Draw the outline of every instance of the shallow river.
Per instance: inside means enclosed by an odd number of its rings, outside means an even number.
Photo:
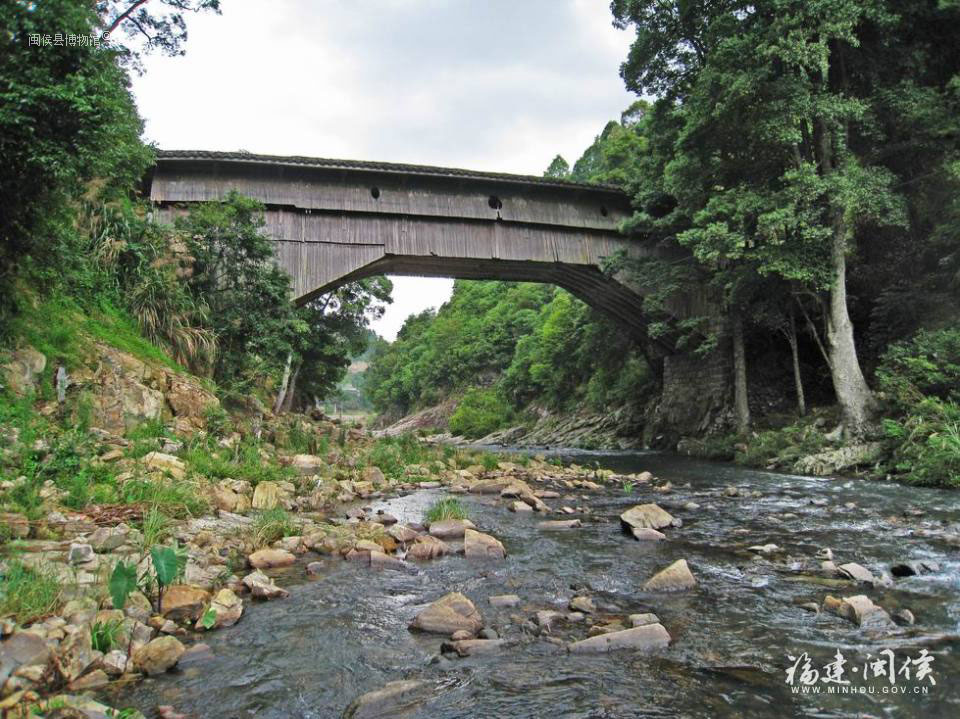
[[[403,717],[437,719],[478,718],[622,719],[637,717],[960,717],[960,550],[948,540],[960,532],[960,494],[853,480],[824,480],[755,471],[658,454],[588,454],[577,455],[576,461],[624,471],[648,470],[673,483],[673,492],[659,495],[642,486],[628,495],[619,485],[575,502],[594,511],[581,528],[560,533],[537,530],[538,514],[513,514],[489,497],[461,496],[473,522],[505,543],[509,554],[504,562],[478,564],[457,556],[415,565],[410,572],[372,571],[355,563],[328,559],[326,572],[308,579],[300,565],[278,577],[292,591],[289,599],[248,606],[240,624],[205,636],[214,657],[184,665],[178,672],[146,681],[108,700],[136,707],[153,717],[156,705],[169,704],[191,717],[213,719],[338,718],[355,697],[395,679],[420,679],[432,687],[425,701]],[[510,617],[548,608],[562,609],[578,593],[590,593],[602,614],[656,613],[674,640],[669,648],[649,656],[625,651],[599,656],[569,655],[563,648],[525,633]],[[409,632],[406,626],[423,605],[450,591],[461,591],[473,600],[488,625],[515,643],[496,654],[451,660],[437,658],[443,637]],[[832,548],[837,563],[856,561],[879,575],[896,562],[925,559],[939,563],[936,572],[896,580],[893,588],[834,587],[804,579],[798,564],[816,568],[818,549]],[[917,624],[874,634],[832,614],[807,612],[799,604],[864,593],[889,611],[909,607]],[[616,516],[633,504],[654,500],[684,522],[662,542],[638,542],[621,532]],[[700,586],[682,594],[646,594],[640,587],[651,574],[678,558],[686,558]],[[424,491],[376,503],[404,521],[417,521],[442,491]],[[768,542],[778,544],[788,555],[770,560],[755,560],[745,547]],[[897,678],[861,677],[877,658],[888,662],[892,651]],[[517,593],[524,603],[513,609],[490,607],[487,596]],[[840,684],[823,682],[838,651],[846,662]],[[803,676],[803,659],[789,685],[786,672],[805,651],[811,671]],[[585,625],[554,631],[564,639],[585,637]],[[910,678],[899,673],[905,660],[919,659],[924,648],[932,660],[909,664]],[[751,496],[725,497],[730,484]],[[924,665],[931,671],[920,680],[916,674]],[[692,500],[699,509],[683,509]]]

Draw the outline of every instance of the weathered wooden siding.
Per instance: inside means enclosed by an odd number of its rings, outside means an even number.
[[[599,271],[606,259],[618,252],[637,259],[656,251],[645,242],[620,236],[616,227],[630,213],[628,198],[615,188],[566,185],[536,179],[427,168],[392,170],[387,166],[353,162],[360,168],[309,164],[309,159],[300,158],[300,166],[243,155],[225,158],[167,157],[162,152],[151,183],[150,194],[161,219],[169,219],[189,203],[222,199],[231,189],[264,202],[267,234],[277,242],[277,262],[291,275],[297,301],[305,301],[348,281],[377,274],[407,274],[554,282],[635,330],[643,330],[642,288],[629,288]],[[680,305],[695,303],[694,298],[677,298]]]

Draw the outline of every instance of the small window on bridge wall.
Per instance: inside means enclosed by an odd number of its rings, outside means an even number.
[[[488,200],[488,204],[491,209],[497,210],[502,209],[503,204],[500,198],[495,195],[491,195]]]
[[[601,206],[600,210],[600,214],[604,217],[607,217],[609,213],[608,210],[605,206]]]
[[[375,186],[370,189],[370,191],[371,197],[377,201],[380,197],[381,193],[379,188]]]

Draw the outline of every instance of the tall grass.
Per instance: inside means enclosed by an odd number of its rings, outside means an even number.
[[[53,571],[45,567],[30,568],[18,560],[10,560],[0,578],[0,616],[12,615],[19,624],[26,624],[52,614],[59,606],[61,599],[61,583]]]
[[[434,502],[428,509],[425,517],[426,523],[433,523],[446,520],[455,519],[466,519],[468,515],[462,504],[458,499],[451,497],[447,497]]]

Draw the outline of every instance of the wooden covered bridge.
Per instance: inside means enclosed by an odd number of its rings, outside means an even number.
[[[605,259],[621,251],[634,258],[649,252],[643,243],[618,234],[618,224],[630,214],[629,198],[619,188],[534,177],[410,165],[204,151],[160,151],[150,182],[149,195],[164,217],[187,203],[222,199],[231,189],[265,203],[266,232],[277,244],[276,255],[280,264],[292,277],[296,301],[303,302],[345,283],[368,276],[387,274],[545,282],[557,284],[638,334],[644,327],[641,296],[601,271]]]

